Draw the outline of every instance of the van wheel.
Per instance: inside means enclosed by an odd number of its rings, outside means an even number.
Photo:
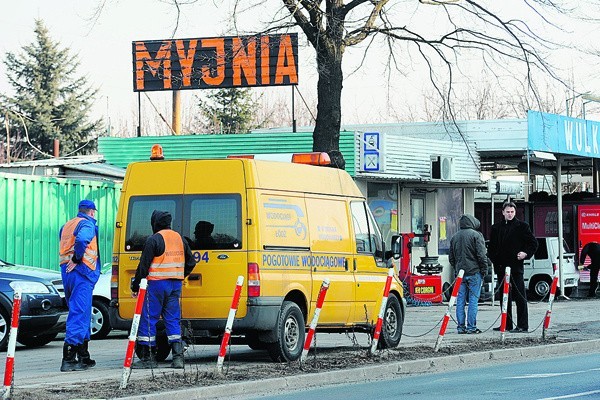
[[[300,308],[296,303],[284,300],[275,329],[276,339],[276,343],[271,343],[267,345],[267,349],[272,360],[278,362],[283,362],[294,361],[300,358],[303,348],[305,336],[305,324],[304,317]]]
[[[551,277],[537,276],[532,278],[529,285],[528,295],[534,300],[539,300],[545,297],[549,294],[552,282],[550,278]]]
[[[443,295],[443,300],[447,302],[449,302],[451,298],[452,294],[452,288],[449,282],[444,282],[442,289]]]
[[[162,334],[158,334],[156,337],[156,350],[155,359],[159,362],[165,361],[171,352],[171,348],[166,335]],[[138,358],[141,356],[139,347],[136,345],[135,351]]]
[[[42,334],[35,336],[17,335],[17,341],[23,345],[27,347],[33,348],[40,347],[44,346],[49,343],[57,337],[58,332],[54,333],[48,334]]]
[[[384,314],[381,335],[378,344],[378,348],[382,349],[389,348],[395,348],[399,343],[402,335],[403,321],[403,316],[400,304],[398,298],[390,293]]]

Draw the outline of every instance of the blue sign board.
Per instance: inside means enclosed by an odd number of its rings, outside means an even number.
[[[553,114],[544,113],[535,111],[528,111],[528,150],[541,151],[551,153],[573,155],[595,158],[600,158],[600,145],[598,135],[600,128],[600,122],[580,119]]]
[[[366,172],[378,172],[382,171],[381,160],[382,154],[381,138],[379,132],[364,132],[363,135],[362,158],[363,161],[361,169]]]

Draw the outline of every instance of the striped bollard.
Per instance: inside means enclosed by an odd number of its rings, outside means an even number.
[[[460,288],[464,274],[464,270],[460,269],[455,282],[451,297],[448,306],[446,313],[443,319],[442,324],[440,328],[439,334],[434,347],[434,352],[437,352],[439,349],[447,328],[453,306],[456,300],[458,292]]]
[[[10,399],[11,395],[14,369],[14,359],[18,329],[21,304],[21,288],[17,288],[14,292],[11,325],[7,350],[6,362],[4,380],[4,388],[3,399]]]
[[[549,327],[552,312],[553,300],[554,302],[558,281],[558,273],[559,275],[558,269],[556,269],[554,275],[550,292],[548,303],[548,308],[545,317],[542,333],[542,339],[545,340],[546,338],[546,332]]]
[[[230,310],[226,324],[225,332],[222,341],[217,362],[217,372],[222,374],[224,359],[231,334],[232,327],[236,312],[237,312],[238,305],[244,280],[244,276],[238,276]]]
[[[506,325],[507,319],[507,314],[508,300],[510,285],[510,276],[511,268],[506,266],[505,272],[505,276],[503,290],[503,294],[501,312],[501,323],[500,327],[501,337],[501,341],[504,342],[505,338]]]
[[[301,357],[301,364],[306,360],[319,318],[322,306],[324,302],[325,296],[329,287],[330,282],[327,278],[323,280],[319,293],[317,300],[316,307],[307,335],[305,340],[304,347]]]
[[[126,354],[120,389],[126,389],[131,372],[131,368],[139,324],[147,287],[147,279],[142,279],[140,283],[140,290],[139,290],[136,304],[135,313],[133,317]]]
[[[383,296],[373,337],[372,345],[370,349],[370,354],[374,354],[375,350],[376,350],[381,332],[383,321],[383,319],[387,303],[389,293],[394,272],[394,268],[388,268],[388,274],[384,288]]]

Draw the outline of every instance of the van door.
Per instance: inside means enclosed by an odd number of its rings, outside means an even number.
[[[182,297],[182,318],[202,319],[227,318],[236,283],[237,276],[247,276],[246,194],[245,177],[243,163],[239,160],[196,160],[187,162],[183,206],[182,233],[189,243],[197,263],[193,271],[185,282]],[[247,291],[244,285],[236,316],[240,319],[246,315],[246,301]]]
[[[355,241],[353,268],[355,283],[355,303],[354,322],[371,324],[376,322],[379,310],[375,308],[382,296],[388,271],[383,260],[382,236],[368,207],[364,201],[355,201],[350,203]]]
[[[329,197],[312,196],[306,198],[306,204],[309,223],[310,245],[311,250],[310,263],[312,270],[312,290],[309,322],[315,308],[321,286],[324,279],[329,279],[330,284],[319,319],[319,325],[346,325],[354,311],[354,279],[353,272],[350,268],[352,261],[352,250],[348,214],[346,207],[346,202],[342,199],[333,199]]]

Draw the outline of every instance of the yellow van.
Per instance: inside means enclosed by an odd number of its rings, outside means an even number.
[[[169,211],[173,217],[173,229],[181,233],[189,242],[197,262],[195,269],[184,282],[182,297],[182,323],[187,343],[217,343],[223,334],[237,278],[243,275],[244,284],[232,334],[238,344],[243,339],[252,349],[267,349],[274,360],[293,361],[301,356],[307,324],[311,321],[322,280],[329,278],[330,285],[316,331],[332,332],[357,331],[372,332],[379,311],[389,263],[382,236],[360,190],[346,171],[327,167],[243,158],[228,159],[155,161],[133,163],[128,166],[123,185],[117,217],[113,252],[112,321],[117,329],[130,326],[136,300],[131,297],[130,282],[135,273],[145,240],[151,234],[150,215],[156,209]],[[386,308],[380,347],[396,347],[400,341],[405,309],[402,284],[394,278]],[[170,350],[165,336],[157,339],[157,358],[164,361]],[[308,153],[295,158],[307,157],[318,165],[329,160],[326,153]]]

